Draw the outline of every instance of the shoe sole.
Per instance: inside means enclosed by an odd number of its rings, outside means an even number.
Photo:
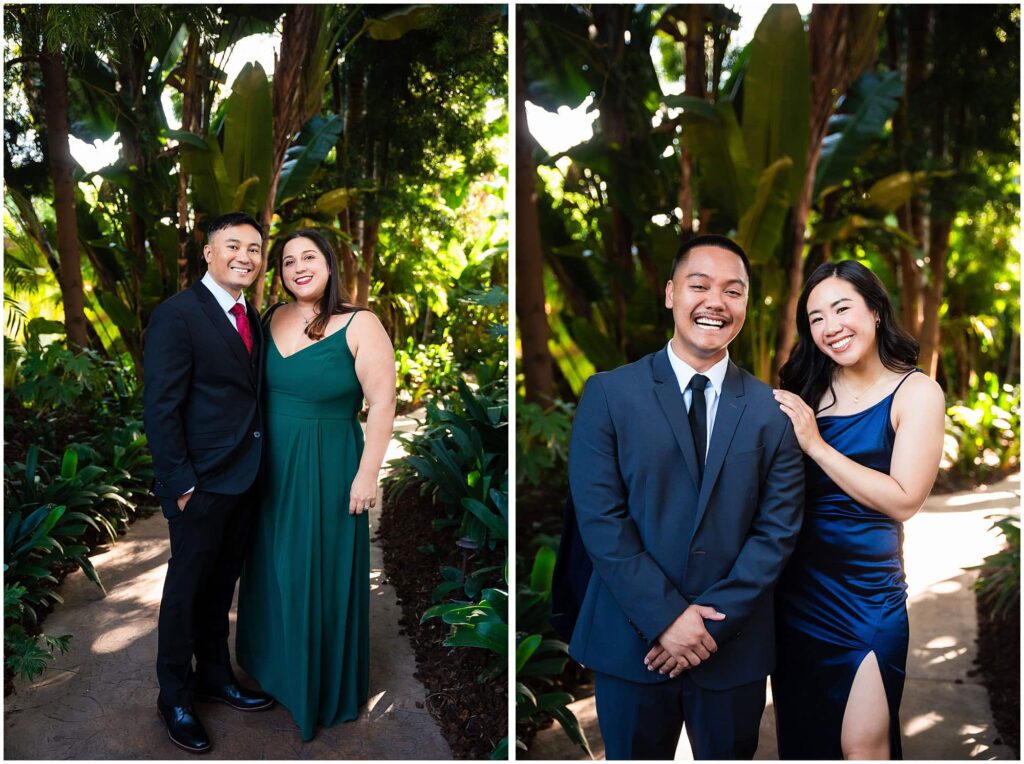
[[[167,725],[166,721],[158,709],[157,715],[163,724],[169,740],[180,749],[192,754],[201,755],[208,753],[213,750],[212,744],[202,749],[197,749],[186,746],[173,738]]]
[[[255,712],[268,710],[274,706],[276,701],[272,700],[262,706],[250,707],[239,706],[221,698],[196,694],[193,699],[198,702],[216,702],[224,704],[233,709],[244,712]]]

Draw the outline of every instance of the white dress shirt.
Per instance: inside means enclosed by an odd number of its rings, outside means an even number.
[[[706,402],[707,422],[707,440],[705,454],[710,450],[710,444],[719,401],[729,361],[729,356],[727,351],[725,356],[707,371],[701,372],[709,381],[704,393]],[[675,354],[670,341],[667,346],[668,357],[684,398],[685,405],[688,413],[691,404],[692,392],[688,387],[690,380],[698,372]]]
[[[229,293],[218,284],[207,270],[201,281],[211,292],[224,312],[232,327],[237,331],[238,328],[235,316],[230,313],[235,304],[241,304],[244,310],[246,307],[244,296],[241,292],[237,300]]]

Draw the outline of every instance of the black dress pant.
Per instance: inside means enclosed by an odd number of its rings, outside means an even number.
[[[595,691],[598,719],[608,760],[672,760],[684,722],[695,760],[752,760],[757,748],[759,727],[766,700],[766,678],[728,690],[717,691],[700,688],[685,672],[678,677],[655,684],[642,684],[595,672]]]
[[[162,508],[169,526],[171,552],[159,614],[157,668],[161,700],[170,705],[189,705],[197,680],[216,686],[234,681],[228,645],[229,613],[248,544],[256,502],[252,489],[241,495],[215,494],[196,489],[183,512],[171,501],[161,500]],[[195,672],[192,663],[194,655],[196,660]]]

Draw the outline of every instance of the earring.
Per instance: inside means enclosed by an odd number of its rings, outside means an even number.
[[[878,318],[876,318],[876,320],[875,324],[876,328],[880,328],[880,319]]]

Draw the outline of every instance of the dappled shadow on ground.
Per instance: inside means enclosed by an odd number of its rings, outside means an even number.
[[[16,693],[5,699],[5,759],[186,759],[190,756],[169,743],[155,707],[158,690],[155,674],[157,617],[169,550],[165,522],[160,514],[135,522],[125,539],[93,560],[108,590],[107,597],[79,572],[69,575],[59,590],[65,601],[48,617],[44,629],[49,634],[72,634],[71,652],[58,658],[34,685],[19,685]],[[280,706],[263,713],[244,714],[219,704],[196,706],[214,742],[214,757],[224,759],[364,758],[369,759],[445,759],[452,754],[423,705],[424,690],[414,678],[415,662],[407,642],[398,632],[398,609],[393,590],[385,584],[379,548],[371,546],[371,629],[370,700],[357,720],[319,731],[313,741],[303,743],[288,711]],[[239,670],[242,683],[252,682]]]
[[[930,497],[923,510],[905,525],[904,561],[907,573],[910,632],[907,675],[900,716],[904,758],[911,760],[1016,759],[1011,750],[1000,741],[990,712],[986,690],[974,674],[977,630],[973,584],[977,574],[965,570],[1001,547],[1000,538],[990,531],[990,515],[1000,515],[1019,505],[1019,474],[992,486],[986,486],[974,491]],[[527,756],[534,759],[583,759],[586,755],[572,745],[557,726],[539,733]],[[581,699],[572,706],[588,736],[596,759],[604,754],[592,697]],[[756,759],[769,760],[778,758],[770,690]],[[693,759],[684,734],[675,758]]]

